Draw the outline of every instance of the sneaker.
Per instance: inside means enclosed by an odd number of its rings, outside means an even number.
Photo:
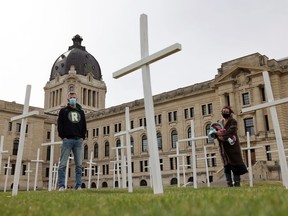
[[[65,191],[65,187],[61,187],[60,186],[59,191]]]
[[[83,190],[81,189],[83,188],[80,187],[76,188],[76,190]]]

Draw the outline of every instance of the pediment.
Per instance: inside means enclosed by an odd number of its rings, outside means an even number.
[[[233,82],[240,85],[245,85],[249,83],[250,79],[250,77],[252,74],[261,72],[265,70],[263,67],[250,67],[238,65],[237,66],[233,66],[217,75],[215,79],[215,83],[213,84],[218,85],[223,83],[232,82]]]

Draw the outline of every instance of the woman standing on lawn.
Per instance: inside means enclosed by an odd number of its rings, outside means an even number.
[[[224,106],[221,111],[222,118],[221,122],[225,129],[224,131],[218,131],[215,137],[219,143],[219,149],[222,161],[224,165],[224,171],[228,187],[240,187],[241,180],[240,176],[248,172],[246,167],[243,161],[241,149],[239,141],[239,138],[237,134],[237,121],[233,117],[233,110],[228,106]],[[232,136],[236,136],[236,142],[231,146],[227,140],[227,139]],[[232,179],[232,172],[233,175],[234,185]]]

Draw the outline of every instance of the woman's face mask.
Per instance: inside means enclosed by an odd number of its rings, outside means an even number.
[[[222,112],[223,119],[224,117],[226,119],[230,117],[231,115],[230,111],[228,110],[223,109]]]
[[[72,105],[76,105],[77,100],[75,99],[77,98],[70,98],[69,100],[69,104]]]

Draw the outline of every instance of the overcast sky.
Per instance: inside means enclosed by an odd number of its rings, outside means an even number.
[[[24,104],[26,85],[32,85],[30,101],[30,106],[44,107],[44,87],[49,79],[52,66],[56,59],[72,45],[72,38],[78,33],[83,39],[82,44],[90,54],[96,58],[101,67],[103,79],[107,86],[106,107],[112,106],[142,98],[143,94],[141,75],[141,69],[119,79],[112,79],[112,73],[140,59],[140,15],[144,13],[148,18],[149,53],[153,54],[175,43],[180,43],[183,50],[150,65],[150,69],[153,95],[213,79],[217,73],[217,69],[221,67],[221,63],[258,52],[272,59],[279,59],[288,56],[288,0],[158,0],[109,0],[105,1],[87,0],[78,1],[74,0],[10,0],[0,2],[1,41],[0,66],[0,100],[13,101]]]

